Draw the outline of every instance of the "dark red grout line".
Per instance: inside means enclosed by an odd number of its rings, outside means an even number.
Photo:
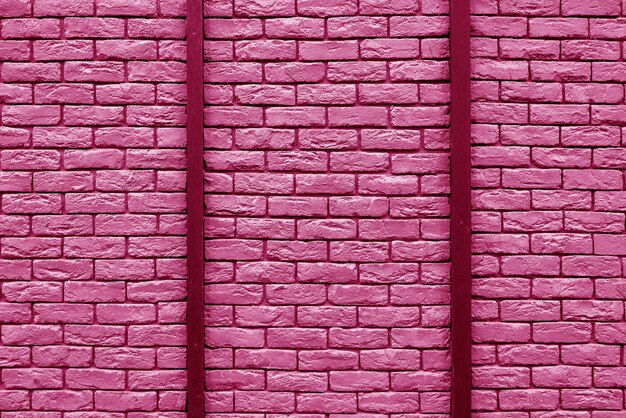
[[[470,108],[470,13],[469,0],[451,0],[450,11],[450,74],[451,102],[450,106],[451,118],[451,349],[452,371],[451,408],[453,418],[465,418],[471,416],[471,194],[470,171],[471,167]]]
[[[187,278],[187,377],[188,387],[187,418],[204,418],[204,310],[203,287],[204,275],[203,210],[203,178],[204,174],[203,159],[203,11],[201,0],[187,0],[186,8],[187,84],[187,128]]]

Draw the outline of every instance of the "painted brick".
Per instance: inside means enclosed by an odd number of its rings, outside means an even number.
[[[236,0],[205,3],[205,198],[206,276],[205,299],[207,416],[373,416],[450,416],[449,305],[449,99],[448,2],[437,0]],[[0,125],[0,275],[3,299],[0,305],[1,410],[7,418],[161,417],[180,418],[185,415],[185,110],[185,2],[178,0],[75,0],[0,0],[0,39],[2,119]],[[483,0],[472,2],[472,138],[474,406],[478,417],[616,417],[624,412],[622,348],[624,342],[624,180],[624,66],[621,61],[625,3],[596,0]]]
[[[0,188],[3,192],[0,221],[2,300],[0,309],[3,379],[0,409],[18,416],[119,416],[127,411],[158,411],[157,399],[161,395],[163,415],[183,413],[185,405],[172,394],[185,385],[184,363],[171,364],[166,372],[140,377],[127,371],[156,368],[155,350],[181,344],[176,336],[184,333],[184,316],[164,313],[157,318],[158,306],[184,300],[183,274],[170,278],[157,276],[156,263],[184,261],[184,252],[163,249],[153,238],[179,249],[185,231],[170,224],[184,223],[185,204],[176,204],[185,188],[176,179],[176,173],[184,176],[185,162],[180,153],[184,145],[172,130],[185,125],[178,116],[185,101],[157,95],[157,88],[172,95],[184,85],[185,54],[176,54],[166,39],[179,39],[184,22],[165,1],[157,13],[157,2],[22,0],[10,3],[0,2],[0,12],[5,20],[1,34],[0,51],[3,61],[2,115],[0,165]],[[143,341],[137,341],[144,328],[165,323],[171,336],[153,332]],[[151,348],[127,348],[125,343],[151,346]],[[167,212],[178,219],[163,217],[157,225],[158,216]],[[4,214],[10,214],[12,228],[4,223]],[[66,367],[67,372],[62,380],[58,372]],[[169,29],[153,30],[166,22]],[[129,236],[144,238],[130,243]],[[32,85],[27,99],[25,85]],[[140,115],[153,109],[151,117]],[[21,127],[31,127],[27,136]],[[164,104],[171,115],[161,111]]]
[[[615,378],[621,371],[619,356],[623,310],[618,282],[624,274],[620,250],[623,231],[623,158],[619,149],[622,120],[618,110],[623,98],[622,78],[616,40],[621,30],[604,17],[624,15],[619,2],[565,0],[559,1],[503,0],[473,5],[480,15],[472,16],[472,44],[477,44],[473,67],[473,151],[473,251],[475,255],[473,296],[474,316],[474,373],[498,372],[473,384],[474,410],[479,416],[582,416],[624,413],[623,395]]]
[[[396,2],[337,0],[323,3],[300,0],[295,3],[285,0],[259,1],[237,0],[232,11],[214,9],[204,27],[207,39],[234,41],[235,55],[216,53],[216,62],[205,64],[205,79],[211,97],[205,110],[207,128],[234,129],[234,138],[216,131],[205,137],[205,160],[211,173],[205,177],[207,258],[211,264],[236,261],[235,274],[211,270],[205,294],[207,305],[206,339],[213,351],[235,349],[235,361],[208,373],[209,394],[225,403],[211,407],[227,413],[320,415],[327,414],[449,413],[447,362],[434,359],[420,366],[421,354],[438,347],[444,355],[448,347],[449,295],[446,269],[449,262],[447,180],[449,169],[448,146],[429,132],[427,153],[420,149],[427,130],[449,124],[447,83],[448,65],[435,43],[448,33],[446,10],[425,4],[429,16],[422,16],[419,3],[412,0]],[[419,386],[405,382],[391,387],[392,371],[427,369],[432,362],[439,372],[421,376]],[[400,196],[408,200],[390,204],[390,199]],[[400,333],[415,328],[417,332]]]

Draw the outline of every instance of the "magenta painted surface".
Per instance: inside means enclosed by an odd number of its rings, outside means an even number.
[[[207,259],[207,358],[212,369],[207,372],[207,410],[220,414],[301,414],[305,416],[382,416],[402,414],[447,414],[449,410],[449,183],[447,6],[439,1],[419,3],[413,0],[388,2],[362,0],[325,3],[313,1],[234,2],[215,2],[205,23],[210,62],[206,64],[206,140],[207,180]]]
[[[447,6],[442,0],[209,0],[205,8],[206,282],[206,405],[210,417],[449,417],[449,183]],[[179,0],[0,0],[1,27],[0,226],[0,410],[2,418],[181,418],[185,416],[185,93],[184,8]],[[625,124],[623,42],[626,37],[625,6],[616,0],[484,0],[473,2],[473,107],[474,397],[475,416],[485,418],[624,417],[624,300],[625,212],[623,128]]]
[[[626,11],[618,1],[540,0],[473,1],[474,8],[473,67],[473,128],[474,288],[474,407],[480,417],[538,417],[619,417],[625,414],[623,389],[626,381],[623,352],[626,335],[624,319],[624,220],[624,146],[626,117],[624,102],[625,71],[622,49],[626,26],[622,17]]]
[[[88,417],[185,418],[185,216],[184,11],[179,1],[117,1],[2,0],[0,6],[2,21],[0,46],[2,121],[0,128],[0,190],[2,194],[0,221],[0,281],[2,288],[0,305],[1,363],[0,409],[2,418],[84,418]]]
[[[449,145],[447,5],[440,1],[343,1],[275,1],[221,2],[212,2],[205,21],[208,55],[205,74],[207,191],[206,246],[206,286],[207,394],[207,410],[219,416],[344,416],[381,417],[420,414],[447,415],[450,409],[449,306]]]

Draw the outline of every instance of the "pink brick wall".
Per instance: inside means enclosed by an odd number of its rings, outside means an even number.
[[[447,6],[442,1],[308,0],[234,1],[212,1],[206,11],[207,62],[205,75],[206,125],[206,224],[206,278],[207,408],[218,416],[235,413],[282,414],[322,417],[326,414],[358,414],[375,417],[390,414],[448,413],[449,409],[449,204],[448,73]]]
[[[443,0],[206,0],[205,5],[205,103],[206,408],[209,418],[270,418],[406,418],[450,416],[449,311],[449,165],[448,4]],[[0,0],[0,418],[181,418],[185,416],[185,37],[184,0]],[[624,188],[626,108],[624,104],[626,5],[614,0],[472,0],[473,187],[474,409],[478,418],[623,418],[625,377],[624,273],[626,192]]]
[[[626,74],[623,58],[623,41],[626,37],[625,9],[615,0],[489,0],[473,2],[473,133],[474,283],[474,407],[480,417],[529,417],[557,417],[623,417],[626,380],[623,351],[626,340],[626,325],[624,321],[625,271],[622,256],[626,255],[624,171],[626,167],[624,130],[620,126],[626,124],[623,84]]]
[[[185,214],[184,96],[185,88],[184,11],[179,1],[118,1],[4,0],[0,2],[2,20],[0,45],[2,121],[0,128],[0,190],[2,194],[0,220],[0,275],[2,290],[0,304],[2,382],[0,388],[1,418],[58,417],[77,418],[119,418],[184,417],[185,398]]]

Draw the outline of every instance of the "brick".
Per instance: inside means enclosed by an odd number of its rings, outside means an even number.
[[[531,18],[529,21],[529,34],[533,37],[564,38],[573,38],[586,37],[589,33],[589,31],[586,19],[568,18]]]
[[[354,0],[334,0],[322,5],[312,0],[302,0],[297,2],[297,8],[299,13],[306,16],[325,17],[339,15],[352,15],[357,13],[357,2]]]
[[[123,63],[113,62],[99,62],[77,61],[64,63],[64,74],[67,81],[88,82],[119,82],[123,81],[124,75]]]
[[[418,398],[416,394],[404,393],[375,393],[371,394],[359,394],[359,405],[363,410],[368,411],[395,412],[415,412],[419,407]]]
[[[328,36],[331,38],[337,38],[342,39],[356,37],[360,37],[364,38],[376,36],[385,36],[387,32],[387,20],[381,17],[363,17],[359,16],[351,17],[346,16],[344,17],[332,17],[328,19]]]
[[[609,16],[618,15],[620,11],[619,8],[619,4],[613,4],[601,2],[602,1],[593,0],[589,2],[582,2],[574,0],[564,0],[562,6],[563,15],[568,16]]]
[[[53,365],[64,367],[86,367],[91,363],[93,356],[91,348],[85,347],[59,347],[49,346],[47,347],[37,347],[33,348],[33,360],[34,364],[44,367],[49,367]]]
[[[3,27],[2,32],[4,38],[32,38],[45,39],[56,38],[60,37],[60,20],[51,18],[43,19],[38,19],[24,18],[22,19],[9,19]]]
[[[33,393],[32,405],[35,410],[47,409],[51,409],[63,411],[71,411],[88,410],[93,408],[93,393],[89,391],[51,390],[49,391],[37,391]]]
[[[519,15],[538,15],[542,16],[557,15],[559,14],[559,2],[554,0],[544,2],[535,0],[504,0],[500,5],[500,11],[502,14]]]
[[[137,410],[141,410],[148,411],[153,410],[156,406],[157,398],[155,392],[138,392],[134,393],[130,392],[102,391],[97,391],[95,394],[95,405],[98,409],[112,411],[124,411],[130,408]]]
[[[305,17],[295,17],[291,18],[274,19],[266,21],[265,32],[269,38],[281,38],[285,37],[294,38],[323,38],[324,32],[324,23],[322,19],[318,19]],[[301,2],[297,5],[303,9],[307,8],[307,12],[301,11],[300,13],[304,15],[311,13],[315,16],[315,5],[308,7]],[[326,8],[321,8],[323,14]]]
[[[532,80],[543,81],[589,81],[591,77],[591,67],[589,63],[572,61],[566,62],[560,62],[558,66],[552,64],[548,61],[532,61],[530,64],[530,74]]]
[[[65,21],[65,33],[68,38],[97,38],[122,37],[124,32],[124,23],[123,19],[113,18],[78,17],[77,17],[68,17]]]
[[[618,390],[596,389],[564,389],[562,397],[562,404],[567,407],[580,409],[585,408],[619,408],[623,400],[623,396],[622,392]]]
[[[8,125],[21,126],[30,124],[35,125],[52,125],[58,123],[60,120],[60,107],[53,105],[25,105],[23,106],[5,106],[2,113],[3,119]]]
[[[287,61],[294,60],[296,55],[296,45],[295,41],[277,40],[260,40],[258,41],[239,41],[235,42],[235,55],[239,60],[246,61],[264,61],[268,60],[275,61]]]
[[[410,62],[396,62],[390,64],[390,73],[392,81],[410,81],[433,80],[444,80],[448,78],[448,64],[437,61],[422,60],[424,61]]]
[[[13,17],[26,16],[30,14],[31,10],[31,2],[24,0],[16,2],[9,2],[5,1],[1,3],[0,13],[4,17]]]
[[[239,16],[289,16],[295,14],[295,1],[291,0],[264,0],[252,2],[248,2],[244,0],[236,0],[234,8],[235,14]]]
[[[558,408],[559,402],[559,392],[555,390],[539,389],[518,389],[516,390],[508,390],[500,392],[499,397],[499,401],[503,410],[507,411],[511,411],[523,409],[525,410],[539,408],[539,407],[544,408],[554,409]]]
[[[378,0],[367,0],[359,4],[359,10],[361,14],[382,15],[388,14],[392,15],[413,14],[419,10],[419,5],[417,1],[413,0],[401,0],[393,4],[391,4]]]
[[[334,60],[352,60],[357,58],[358,54],[358,44],[354,41],[303,41],[300,43],[299,58],[305,61]]]
[[[129,2],[117,0],[109,1],[98,0],[96,4],[96,13],[100,16],[150,16],[156,14],[157,9],[156,0],[140,1],[129,1]]]
[[[93,57],[93,45],[90,41],[74,40],[67,41],[43,40],[41,41],[36,41],[33,43],[34,51],[34,58],[38,61],[71,60],[89,59]]]
[[[526,19],[519,17],[489,16],[471,16],[472,28],[472,34],[479,36],[495,36],[502,37],[506,36],[513,37],[524,37],[527,33]]]
[[[320,63],[268,63],[265,67],[267,80],[271,82],[317,82],[322,80],[326,71],[324,65]],[[260,75],[261,69],[259,66],[258,71],[258,81],[261,77]],[[250,78],[254,77],[252,74]]]

